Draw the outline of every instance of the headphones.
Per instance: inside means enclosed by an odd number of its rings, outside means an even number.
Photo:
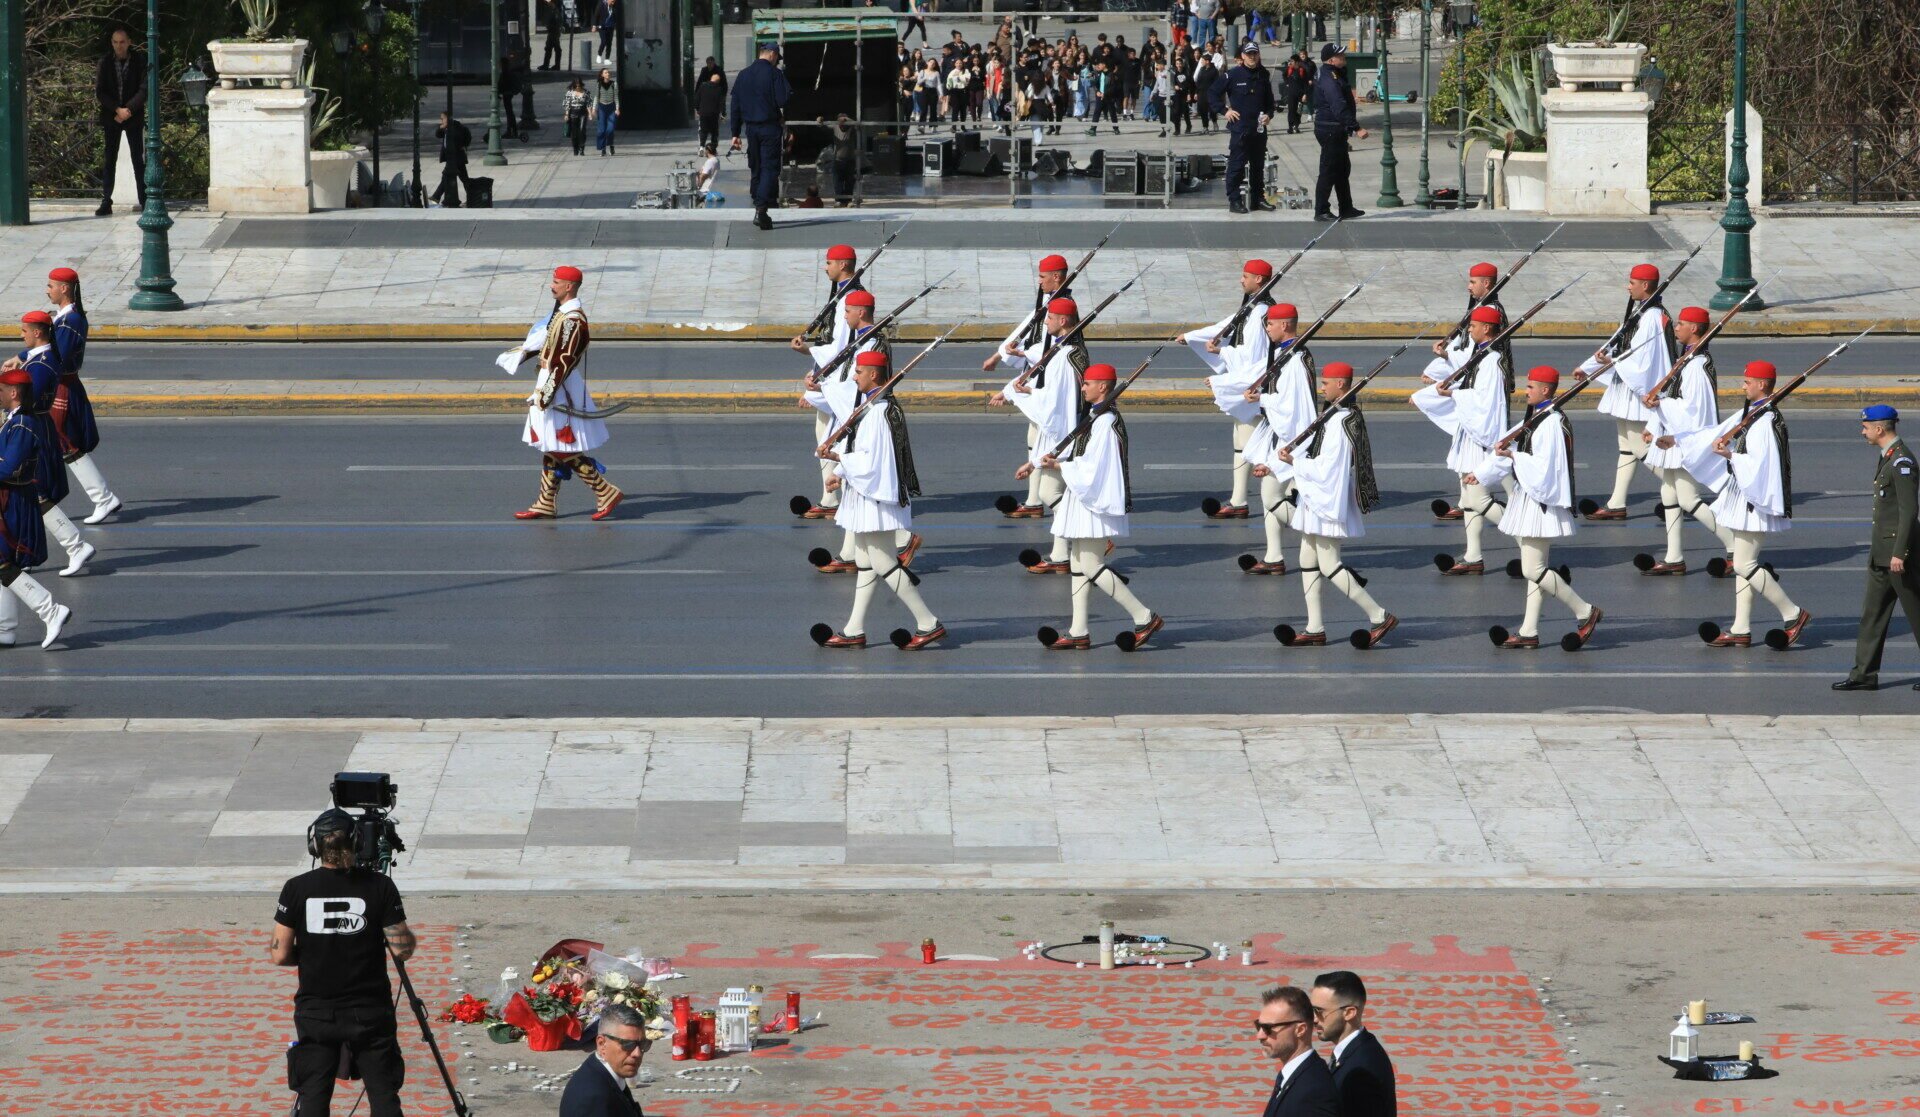
[[[338,808],[330,808],[321,813],[308,828],[306,832],[306,847],[310,857],[316,860],[320,858],[320,842],[322,838],[338,834],[354,832],[356,821],[353,816],[347,812]]]

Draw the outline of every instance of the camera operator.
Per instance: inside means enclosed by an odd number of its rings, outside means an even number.
[[[308,850],[321,866],[287,881],[279,896],[270,949],[273,964],[299,968],[294,1018],[297,1042],[288,1052],[289,1087],[298,1094],[298,1117],[328,1117],[335,1079],[350,1063],[364,1083],[372,1117],[400,1117],[399,1091],[405,1075],[397,1040],[394,1002],[384,962],[389,948],[402,963],[413,954],[417,940],[407,924],[401,897],[390,878],[370,868],[357,867],[354,816],[336,807],[320,814],[308,831]]]

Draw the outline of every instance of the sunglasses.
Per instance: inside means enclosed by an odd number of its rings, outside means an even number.
[[[645,1050],[651,1046],[651,1041],[645,1038],[625,1039],[601,1034],[600,1039],[616,1044],[623,1052],[631,1053],[637,1050]]]
[[[1253,1027],[1263,1035],[1273,1035],[1281,1028],[1308,1023],[1306,1020],[1295,1019],[1280,1022],[1268,1023],[1256,1020]]]

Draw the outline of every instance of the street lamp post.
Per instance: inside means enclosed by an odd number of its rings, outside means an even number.
[[[384,193],[385,185],[381,177],[380,158],[380,135],[385,123],[381,84],[381,57],[386,14],[384,6],[385,0],[369,0],[365,12],[365,24],[369,35],[370,65],[374,93],[373,102],[375,112],[370,139],[372,166],[372,191],[377,201]]]
[[[1388,67],[1388,40],[1383,36],[1388,18],[1388,0],[1382,0],[1379,21],[1374,37],[1379,73],[1380,94],[1383,110],[1381,169],[1382,173],[1381,190],[1375,204],[1381,208],[1397,208],[1404,204],[1399,194],[1397,182],[1397,160],[1394,153]]]
[[[1433,198],[1430,191],[1430,114],[1427,99],[1430,89],[1430,43],[1432,0],[1421,0],[1420,49],[1420,75],[1419,96],[1416,100],[1421,112],[1419,184],[1415,204],[1426,209],[1433,209]]]
[[[1468,62],[1466,50],[1466,33],[1474,12],[1474,0],[1450,0],[1450,9],[1457,50],[1456,78],[1457,88],[1455,148],[1458,156],[1458,173],[1459,195],[1455,206],[1465,207],[1467,199],[1466,156],[1465,130],[1466,70]]]
[[[501,148],[499,8],[497,0],[488,0],[490,43],[490,103],[487,150],[482,163],[488,166],[505,166],[508,161]]]
[[[411,0],[412,29],[413,35],[412,67],[413,85],[412,110],[412,176],[407,203],[410,207],[419,208],[424,204],[420,154],[421,138],[420,107],[424,91],[420,82],[420,57],[422,33],[420,18],[420,0]]]
[[[1752,271],[1750,234],[1756,223],[1749,207],[1747,197],[1750,176],[1747,161],[1746,122],[1746,59],[1747,41],[1746,0],[1736,0],[1735,10],[1733,90],[1733,127],[1727,171],[1729,198],[1720,226],[1724,230],[1722,272],[1718,281],[1718,290],[1709,304],[1715,310],[1727,310],[1739,303],[1756,285]],[[1748,308],[1759,309],[1765,305],[1757,295],[1747,301]]]
[[[160,133],[161,124],[159,83],[160,53],[158,0],[147,0],[148,39],[146,149],[146,201],[138,224],[142,231],[141,264],[136,293],[129,300],[130,309],[149,311],[175,311],[185,309],[185,302],[174,292],[175,282],[170,272],[170,250],[167,230],[173,225],[164,201],[164,172],[162,167]]]

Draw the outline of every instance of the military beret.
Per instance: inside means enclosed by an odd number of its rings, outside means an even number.
[[[48,277],[51,281],[66,282],[77,282],[79,278],[78,273],[70,267],[58,267],[51,270]]]
[[[1529,382],[1542,383],[1550,386],[1557,385],[1559,378],[1559,372],[1551,366],[1542,365],[1533,367],[1529,372],[1527,378]]]
[[[1039,262],[1037,270],[1041,272],[1064,271],[1068,270],[1068,262],[1063,255],[1053,254],[1043,257]]]
[[[830,261],[854,261],[857,257],[856,251],[852,246],[844,244],[837,244],[830,247],[826,253],[826,259]]]
[[[866,350],[857,354],[855,358],[856,365],[862,367],[883,367],[887,365],[888,359],[886,353],[876,350]]]
[[[1117,377],[1117,370],[1113,365],[1101,363],[1090,365],[1083,374],[1083,380],[1090,381],[1115,381]]]
[[[872,308],[876,305],[875,297],[871,292],[864,290],[855,290],[845,295],[844,306]]]
[[[583,272],[579,268],[568,265],[556,266],[553,272],[553,278],[565,281],[578,282],[583,281]]]
[[[1489,305],[1484,305],[1475,308],[1470,315],[1471,321],[1486,324],[1497,326],[1502,324],[1504,317],[1500,309]]]
[[[1660,271],[1656,265],[1644,263],[1635,266],[1630,270],[1629,279],[1657,283],[1660,278]]]
[[[1298,316],[1297,308],[1292,303],[1275,303],[1268,308],[1266,315],[1268,320],[1297,320]]]
[[[1469,271],[1469,276],[1477,278],[1496,278],[1498,274],[1497,266],[1487,261],[1473,264]]]
[[[1273,276],[1273,266],[1264,260],[1254,259],[1246,262],[1243,266],[1243,272],[1258,275],[1264,278]]]
[[[24,324],[32,324],[46,326],[52,326],[52,317],[48,312],[41,310],[32,310],[23,314],[19,320]]]
[[[30,387],[32,383],[32,376],[24,369],[13,369],[0,373],[0,384],[25,387]]]
[[[1327,364],[1320,372],[1321,377],[1327,379],[1351,379],[1354,374],[1354,368],[1350,363],[1335,361]]]
[[[1753,360],[1746,365],[1743,374],[1747,379],[1774,380],[1777,376],[1777,370],[1773,363],[1763,360]]]
[[[1868,406],[1862,410],[1862,421],[1893,422],[1898,420],[1898,411],[1890,405],[1879,404]]]
[[[1704,308],[1696,306],[1683,307],[1679,314],[1677,320],[1702,325],[1709,325],[1711,320],[1709,312]]]
[[[1077,317],[1078,311],[1077,305],[1072,298],[1054,298],[1047,304],[1047,313],[1054,315],[1059,315],[1071,317]]]

